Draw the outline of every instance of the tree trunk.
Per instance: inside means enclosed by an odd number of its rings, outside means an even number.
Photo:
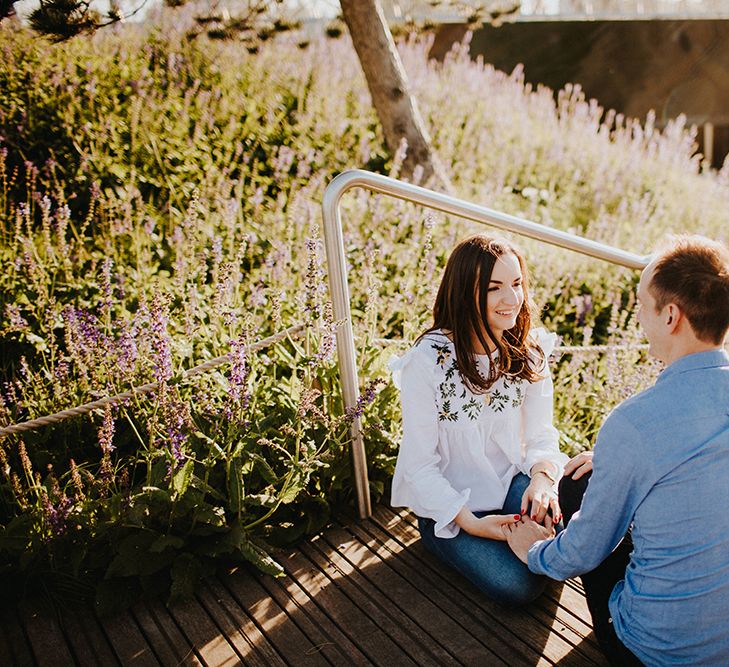
[[[423,184],[434,178],[449,191],[450,182],[435,153],[429,135],[414,99],[409,91],[406,74],[382,10],[379,0],[340,0],[344,19],[347,25],[367,82],[374,106],[383,129],[386,143],[391,152],[395,152],[404,137],[407,142],[407,154],[403,167],[403,176],[411,177],[416,166],[420,165],[423,170]]]

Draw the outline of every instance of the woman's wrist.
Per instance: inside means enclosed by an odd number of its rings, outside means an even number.
[[[533,479],[536,475],[540,475],[547,479],[552,486],[556,485],[556,480],[549,471],[541,469],[535,472],[532,476]]]
[[[536,475],[541,475],[547,479],[554,487],[557,482],[557,472],[552,464],[535,464],[530,471],[531,478],[534,479]]]
[[[474,522],[478,519],[468,507],[464,505],[455,518],[454,521],[461,529],[470,534],[473,530]]]

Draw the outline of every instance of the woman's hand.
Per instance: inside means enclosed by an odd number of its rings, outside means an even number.
[[[577,480],[585,474],[593,469],[593,451],[584,451],[573,457],[565,466],[564,471],[564,475],[567,476],[572,475],[573,480]]]
[[[519,521],[521,517],[518,515],[489,515],[479,518],[474,515],[467,507],[463,507],[454,520],[461,529],[470,534],[479,537],[496,540],[505,541],[504,527],[508,524],[513,524]]]
[[[530,518],[540,524],[543,524],[547,515],[548,510],[551,510],[551,515],[555,523],[559,522],[561,518],[561,510],[558,501],[557,491],[552,480],[546,475],[537,471],[532,474],[530,483],[523,495],[521,505],[521,514],[525,516],[530,509]]]

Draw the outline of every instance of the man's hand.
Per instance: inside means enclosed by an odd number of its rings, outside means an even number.
[[[572,475],[573,480],[577,480],[585,474],[593,469],[593,451],[584,451],[575,456],[565,465],[564,474],[566,476]]]
[[[502,528],[504,536],[512,550],[519,559],[526,564],[528,563],[528,553],[529,549],[535,542],[553,537],[555,534],[551,517],[547,515],[543,526],[530,519],[528,516],[523,517],[521,521],[517,523],[507,523]]]

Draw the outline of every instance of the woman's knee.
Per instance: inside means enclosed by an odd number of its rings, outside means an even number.
[[[494,559],[487,566],[484,562],[480,567],[474,563],[467,563],[460,571],[468,578],[484,593],[493,600],[508,606],[520,606],[530,603],[542,593],[546,584],[546,578],[531,572],[528,567],[511,553],[505,553]]]
[[[491,599],[508,606],[520,606],[530,603],[540,595],[545,587],[546,579],[530,572],[527,566],[516,557],[504,542],[498,542],[463,534],[451,539],[436,538],[433,533],[433,521],[426,519],[419,519],[418,523],[423,545],[440,561],[456,570]]]
[[[488,596],[503,605],[513,607],[519,607],[529,604],[539,597],[544,591],[546,584],[546,578],[529,572],[520,574],[522,575],[509,581],[499,580],[490,580],[484,591]]]

